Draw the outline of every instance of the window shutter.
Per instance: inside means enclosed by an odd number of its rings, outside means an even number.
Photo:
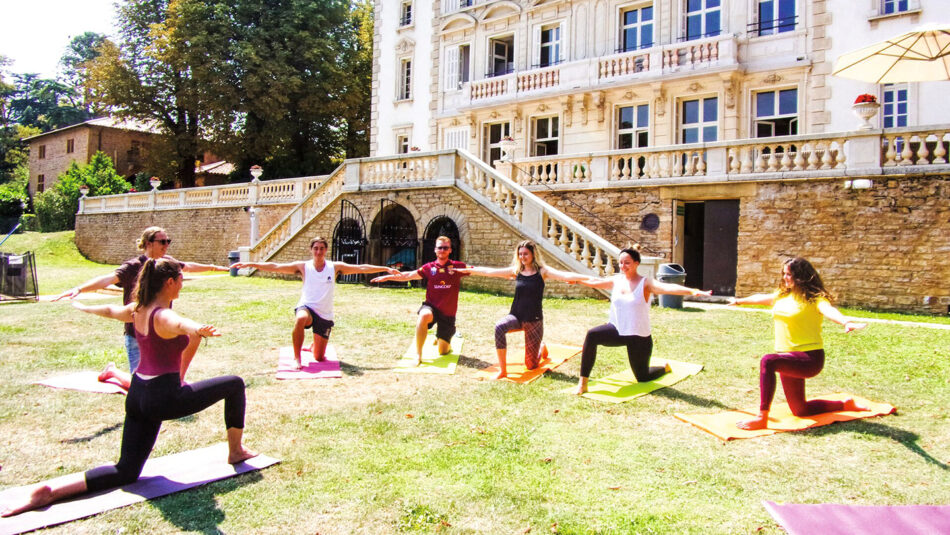
[[[448,91],[453,91],[458,89],[459,83],[459,47],[457,46],[445,47],[445,74],[444,89]]]
[[[562,21],[559,26],[559,56],[558,60],[562,62],[564,61],[569,57],[567,48],[568,48],[569,39],[567,38],[566,27],[566,22]]]
[[[539,25],[534,28],[533,35],[533,42],[532,67],[537,67],[540,63],[541,37],[541,25]]]

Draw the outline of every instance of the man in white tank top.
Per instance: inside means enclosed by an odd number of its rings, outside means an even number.
[[[321,237],[316,237],[310,240],[310,249],[313,259],[287,263],[257,262],[239,262],[230,267],[239,269],[250,268],[289,275],[298,274],[303,278],[302,294],[295,309],[295,316],[292,337],[296,365],[299,369],[301,362],[301,352],[306,329],[311,328],[313,332],[313,343],[312,348],[314,359],[318,361],[324,360],[327,343],[333,326],[333,296],[337,274],[375,273],[384,271],[393,274],[399,273],[397,269],[367,264],[354,265],[341,262],[333,262],[326,260],[328,241]]]

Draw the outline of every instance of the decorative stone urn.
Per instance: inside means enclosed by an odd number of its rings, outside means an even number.
[[[881,106],[878,102],[860,102],[852,105],[852,109],[856,116],[864,122],[858,126],[858,130],[869,130],[875,128],[869,121],[876,116]]]
[[[513,161],[514,157],[514,153],[517,146],[517,141],[511,138],[505,137],[498,143],[503,153],[501,160],[505,162],[509,162]]]

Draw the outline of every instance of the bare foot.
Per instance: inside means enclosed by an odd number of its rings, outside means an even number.
[[[294,364],[294,368],[295,370],[299,370],[302,369],[301,359],[295,359]]]
[[[111,379],[115,378],[116,367],[114,362],[109,362],[97,378],[99,382],[106,382]]]
[[[539,361],[543,361],[547,359],[549,355],[549,352],[547,347],[545,343],[543,341],[540,346],[539,357]]]
[[[325,354],[317,358],[315,356],[315,361],[318,362],[322,362],[326,361],[326,356]]]
[[[581,378],[574,392],[574,394],[579,396],[587,392],[587,382],[586,378]]]
[[[506,369],[501,369],[494,377],[493,375],[493,380],[499,380],[504,378],[507,377],[507,373]]]
[[[248,449],[242,446],[240,450],[236,452],[230,452],[228,458],[228,463],[233,465],[242,462],[259,455],[259,453]]]
[[[842,411],[866,411],[871,409],[864,405],[859,403],[853,398],[848,398],[843,401],[844,405]]]
[[[30,493],[29,500],[24,503],[12,506],[0,513],[0,517],[9,517],[27,511],[33,510],[45,506],[52,502],[53,498],[53,492],[49,485],[40,485]]]
[[[666,364],[665,362],[664,371],[666,373],[670,373],[672,372],[672,368],[669,362],[667,362]]]
[[[755,430],[766,429],[768,421],[767,417],[761,417],[761,416],[754,419],[737,422],[736,426],[737,428],[747,430]]]
[[[419,367],[422,363],[422,357],[417,355],[415,361],[415,366]]]

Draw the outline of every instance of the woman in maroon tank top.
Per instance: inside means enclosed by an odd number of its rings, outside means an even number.
[[[110,305],[89,307],[75,302],[74,307],[86,312],[134,324],[135,334],[141,349],[141,362],[133,377],[126,401],[126,413],[119,461],[114,465],[101,466],[69,479],[62,478],[37,485],[25,500],[0,512],[0,516],[9,516],[37,508],[73,495],[120,486],[137,480],[157,438],[162,421],[180,418],[200,411],[223,399],[229,449],[228,462],[234,465],[258,454],[242,446],[245,405],[245,385],[240,377],[226,376],[185,384],[183,378],[202,338],[219,335],[213,325],[202,325],[179,315],[169,308],[172,300],[177,298],[182,286],[181,266],[177,261],[165,259],[149,259],[143,266],[139,276],[136,302],[121,307]]]

